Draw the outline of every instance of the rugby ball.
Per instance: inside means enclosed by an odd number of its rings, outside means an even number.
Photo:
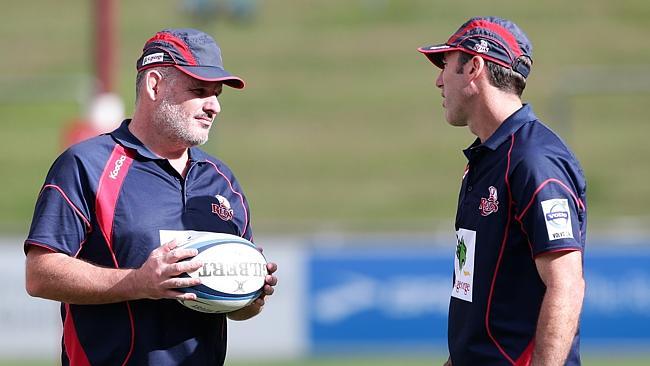
[[[261,295],[267,273],[266,260],[262,253],[250,241],[237,236],[220,233],[200,233],[181,246],[185,248],[194,248],[198,250],[198,254],[191,259],[197,259],[203,262],[203,266],[196,271],[182,274],[179,277],[191,277],[201,279],[202,283],[196,286],[182,288],[178,290],[196,294],[197,300],[178,300],[182,305],[197,311],[207,313],[225,313],[237,310],[250,304]]]

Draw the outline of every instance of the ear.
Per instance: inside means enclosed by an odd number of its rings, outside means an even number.
[[[162,75],[156,70],[151,70],[146,72],[145,79],[145,92],[148,97],[153,101],[154,101],[160,98],[160,93],[159,89],[162,78]]]
[[[485,60],[481,57],[479,56],[475,56],[467,63],[469,64],[465,66],[470,68],[469,69],[468,75],[471,79],[472,80],[476,80],[483,72],[486,68]]]

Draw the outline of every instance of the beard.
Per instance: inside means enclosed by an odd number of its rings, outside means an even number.
[[[194,115],[183,110],[182,105],[171,103],[168,97],[164,97],[161,101],[160,107],[156,109],[153,116],[154,126],[158,133],[169,140],[187,147],[191,147],[201,145],[208,142],[209,128],[206,129],[193,126],[194,122]]]

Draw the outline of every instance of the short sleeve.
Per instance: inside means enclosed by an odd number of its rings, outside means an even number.
[[[519,221],[529,240],[534,256],[551,251],[576,250],[583,250],[586,224],[585,185],[581,169],[577,163],[571,159],[571,154],[545,154],[543,151],[522,159],[512,171],[509,182],[516,210],[515,220]]]
[[[56,160],[50,170],[36,202],[34,213],[29,233],[25,243],[25,252],[29,245],[36,245],[73,256],[79,251],[90,229],[86,203],[84,197],[82,180],[76,159],[67,152]]]

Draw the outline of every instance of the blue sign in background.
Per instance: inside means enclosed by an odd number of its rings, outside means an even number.
[[[586,294],[581,321],[581,328],[583,344],[588,345],[607,345],[633,343],[645,343],[650,345],[650,249],[646,246],[618,246],[610,244],[609,248],[599,247],[588,248],[585,254],[585,277],[587,284]]]
[[[433,349],[446,345],[447,315],[453,268],[452,253],[447,255],[430,248],[382,248],[372,247],[372,249],[320,250],[313,252],[309,259],[309,293],[308,298],[309,320],[312,350],[323,351],[333,348],[383,347],[400,348],[398,347]]]
[[[308,258],[308,317],[311,351],[316,352],[375,349],[387,351],[405,348],[439,351],[446,348],[447,314],[453,269],[453,247],[448,250],[440,246],[372,246],[364,245],[341,248],[313,249]],[[587,249],[585,260],[585,276],[587,288],[581,321],[581,343],[586,347],[607,345],[616,347],[627,344],[650,344],[650,249],[646,246],[614,246],[612,250],[599,245]]]

